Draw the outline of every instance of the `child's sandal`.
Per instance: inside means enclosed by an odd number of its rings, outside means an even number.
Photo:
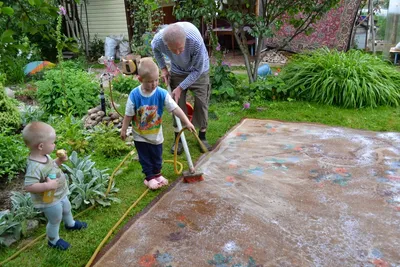
[[[150,181],[144,180],[144,184],[150,189],[154,190],[160,188],[161,186],[156,179],[151,179]]]
[[[60,238],[56,243],[57,244],[52,244],[49,240],[48,242],[48,246],[52,248],[55,248],[61,250],[67,250],[70,246],[70,244],[64,240]]]
[[[158,177],[154,179],[162,186],[164,186],[168,185],[168,180],[164,177],[161,175]]]
[[[76,220],[74,226],[70,227],[66,225],[65,226],[66,229],[69,230],[80,230],[86,228],[87,228],[87,223]]]

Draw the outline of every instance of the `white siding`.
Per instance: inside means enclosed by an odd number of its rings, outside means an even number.
[[[87,3],[87,19],[83,4],[82,16],[81,20],[84,28],[86,29],[86,21],[88,21],[90,38],[91,42],[96,34],[100,40],[104,41],[107,36],[112,35],[117,35],[124,34],[125,39],[128,39],[128,32],[125,7],[124,0],[88,0]]]

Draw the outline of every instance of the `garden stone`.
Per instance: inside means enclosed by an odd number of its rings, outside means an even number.
[[[98,107],[93,108],[88,110],[88,114],[91,115],[89,114],[98,113],[96,112],[101,111],[101,107],[98,106]]]
[[[27,233],[31,233],[36,229],[39,227],[39,221],[37,220],[28,220],[27,223],[27,230],[26,228]]]
[[[104,122],[108,122],[112,119],[108,116],[106,116],[102,118],[102,121]]]
[[[113,112],[109,113],[110,118],[113,120],[114,120],[119,118],[119,116],[116,112]]]
[[[98,111],[97,114],[99,117],[103,117],[105,114],[105,112],[103,111]]]
[[[9,247],[14,243],[18,241],[12,234],[8,234],[2,237],[4,238],[3,242],[6,247]]]
[[[93,113],[91,114],[90,114],[89,118],[93,120],[97,118],[98,117],[97,113]]]
[[[5,87],[5,91],[7,96],[11,98],[15,98],[15,92],[8,87]]]

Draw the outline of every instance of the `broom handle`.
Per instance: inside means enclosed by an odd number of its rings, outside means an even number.
[[[191,157],[184,133],[185,132],[182,132],[180,138],[182,142],[183,147],[185,152],[190,172],[193,173],[195,172],[194,169],[193,163]],[[182,130],[182,126],[181,121],[176,115],[175,118],[179,132],[180,131]]]
[[[184,133],[183,131],[180,136],[187,160],[189,168],[190,173],[194,173],[195,172],[194,167],[186,140]],[[174,116],[175,118],[178,130],[179,131],[183,130],[182,129],[182,126],[181,121],[177,116]],[[171,96],[171,88],[169,84],[167,86],[168,93],[169,92]]]

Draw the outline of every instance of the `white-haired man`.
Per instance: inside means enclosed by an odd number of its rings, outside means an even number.
[[[169,82],[172,89],[172,95],[174,99],[187,115],[186,100],[186,95],[188,89],[194,93],[194,101],[193,124],[200,129],[199,136],[205,146],[210,150],[212,148],[206,140],[206,132],[208,124],[208,108],[211,91],[209,77],[209,59],[206,47],[199,31],[194,25],[188,22],[179,22],[169,25],[158,32],[154,37],[151,44],[156,60],[161,70],[161,75],[167,84]],[[171,61],[171,73],[169,72],[164,59],[165,54]],[[184,151],[181,143],[179,143],[178,150],[179,155]],[[176,138],[178,130],[174,121],[175,133]],[[172,154],[174,151],[174,144],[171,149]]]

